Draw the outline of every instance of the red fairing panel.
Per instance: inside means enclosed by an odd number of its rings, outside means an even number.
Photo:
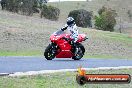
[[[71,46],[66,40],[62,39],[58,40],[60,41],[56,41],[57,44],[61,50],[56,56],[56,58],[71,58],[73,55],[71,51],[69,50],[71,50]]]
[[[85,39],[86,35],[84,34],[79,34],[77,42],[81,42]]]

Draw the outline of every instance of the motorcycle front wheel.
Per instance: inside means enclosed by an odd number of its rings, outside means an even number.
[[[83,45],[82,44],[78,44],[77,46],[77,50],[75,50],[75,54],[74,52],[75,55],[71,58],[75,60],[80,60],[83,56],[85,52],[85,49]]]
[[[55,45],[53,44],[49,44],[45,50],[44,55],[47,60],[51,60],[55,58]]]

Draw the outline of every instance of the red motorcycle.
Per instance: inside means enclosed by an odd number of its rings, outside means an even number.
[[[76,43],[76,48],[74,47],[73,46],[71,42],[72,42],[72,39],[70,38],[70,34],[66,34],[64,31],[58,30],[58,31],[54,33],[50,36],[51,44],[49,44],[45,50],[44,55],[47,60],[51,60],[55,58],[55,57],[58,58],[71,58],[75,60],[80,60],[83,56],[85,52],[85,48],[84,47],[81,43],[81,42],[86,40],[87,39],[88,39],[85,34],[79,34],[78,39]]]

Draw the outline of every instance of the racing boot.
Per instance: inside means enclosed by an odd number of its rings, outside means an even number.
[[[78,51],[78,49],[77,44],[73,41],[71,41],[71,44],[73,48],[72,49],[73,54],[75,54],[76,55]]]

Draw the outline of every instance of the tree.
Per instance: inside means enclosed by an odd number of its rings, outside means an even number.
[[[71,17],[73,17],[74,18],[77,25],[77,26],[86,28],[87,27],[92,27],[92,21],[91,23],[92,16],[92,12],[87,11],[83,9],[78,9],[80,10],[74,10],[70,12],[68,16]]]
[[[114,26],[116,25],[116,21],[115,17],[117,16],[116,11],[111,9],[111,8],[102,7],[98,12],[99,16],[95,16],[95,27],[100,30],[108,31],[112,31],[110,32],[114,31]]]
[[[4,10],[6,8],[7,2],[6,0],[1,0],[0,4],[1,3],[2,10]]]
[[[49,1],[47,0],[38,0],[38,1],[40,8],[42,7],[43,3],[47,3]]]
[[[131,22],[132,18],[132,11],[130,10],[129,9],[127,13],[130,20]]]
[[[61,11],[57,8],[52,6],[48,6],[44,4],[42,8],[41,14],[41,18],[44,17],[47,19],[54,20],[58,20],[60,12]]]
[[[102,8],[98,10],[98,14],[100,15],[104,12],[108,10],[107,9],[104,5]]]
[[[19,13],[25,15],[33,15],[34,12],[39,12],[38,9],[38,5],[40,4],[47,3],[48,0],[2,0],[1,2],[2,10],[4,10],[4,9],[9,11]]]

